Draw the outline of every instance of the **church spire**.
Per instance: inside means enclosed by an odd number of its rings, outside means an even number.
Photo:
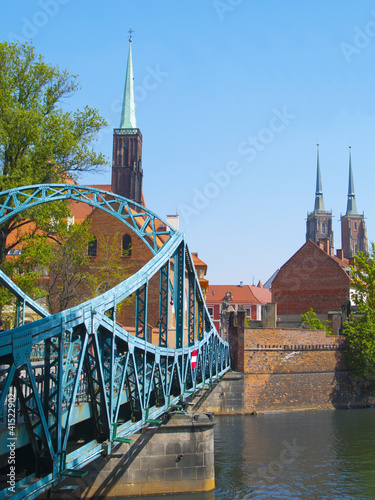
[[[315,204],[315,211],[325,211],[324,206],[323,194],[322,187],[319,156],[319,144],[317,144],[317,174],[316,183]]]
[[[351,148],[349,145],[349,177],[348,192],[348,196],[347,209],[346,214],[355,215],[357,214],[357,210],[355,197],[354,186],[352,167],[351,158]]]
[[[111,188],[112,192],[129,199],[139,204],[143,203],[142,187],[143,179],[142,156],[142,135],[136,124],[133,73],[131,46],[133,29],[129,29],[130,36],[129,41],[130,42],[126,76],[124,95],[122,111],[121,115],[120,128],[114,129],[113,142],[112,171],[112,179]],[[136,207],[135,211],[140,211]]]
[[[136,123],[135,107],[134,88],[133,68],[132,61],[132,53],[131,49],[132,37],[133,30],[130,28],[129,32],[130,36],[129,41],[129,50],[127,66],[124,93],[123,99],[121,116],[120,129],[128,128],[127,129],[137,128]]]

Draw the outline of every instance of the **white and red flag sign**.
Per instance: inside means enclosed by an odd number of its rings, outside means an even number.
[[[197,367],[197,364],[198,350],[193,350],[191,354],[191,368],[194,369]]]

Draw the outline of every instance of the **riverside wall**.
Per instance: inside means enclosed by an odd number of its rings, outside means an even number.
[[[345,338],[338,336],[327,336],[325,331],[319,330],[268,328],[245,329],[238,334],[243,335],[243,354],[240,358],[239,368],[244,374],[244,412],[249,413],[268,411],[362,407],[369,405],[372,401],[363,383],[351,375],[346,364],[344,352]]]

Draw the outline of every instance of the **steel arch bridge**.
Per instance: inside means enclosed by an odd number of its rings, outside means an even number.
[[[126,442],[131,434],[148,425],[159,425],[161,416],[193,393],[224,374],[230,368],[229,347],[219,336],[210,318],[185,237],[149,210],[134,202],[107,192],[83,186],[54,184],[22,187],[0,193],[0,225],[16,215],[35,206],[60,200],[76,200],[107,212],[130,228],[150,250],[153,256],[142,269],[102,295],[63,312],[51,315],[26,295],[0,271],[0,282],[14,294],[16,305],[16,327],[0,333],[0,469],[3,475],[17,460],[25,449],[31,458],[26,472],[15,470],[15,483],[3,484],[0,498],[11,492],[13,497],[32,499],[58,482],[66,475],[79,475],[84,464],[97,458],[103,451],[103,443]],[[149,299],[149,280],[155,276],[159,279],[158,302],[158,346],[148,342],[146,334]],[[116,322],[116,306],[132,294],[135,301],[135,323],[132,334]],[[87,418],[91,419],[91,435],[81,444],[73,442],[74,428]],[[25,325],[25,312],[28,307],[41,318]],[[175,346],[169,347],[172,319],[175,320]]]

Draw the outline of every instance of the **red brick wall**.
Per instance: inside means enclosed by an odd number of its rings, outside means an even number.
[[[349,292],[349,279],[347,274],[337,262],[311,241],[308,241],[279,271],[272,284],[272,301],[277,303],[278,315],[299,315],[305,313],[311,308],[318,314],[326,314],[332,310],[339,310]]]
[[[103,261],[103,250],[101,243],[103,236],[108,238],[109,242],[114,242],[114,247],[118,249],[118,253],[116,259],[118,266],[124,270],[124,279],[140,270],[153,256],[152,252],[149,249],[137,235],[123,223],[111,215],[99,209],[93,211],[90,217],[91,222],[90,233],[98,238],[97,256],[91,258],[91,268],[95,273],[95,267],[100,266]],[[159,272],[149,282],[148,323],[151,327],[156,327],[159,317]],[[117,321],[126,327],[135,327],[135,295],[134,293],[129,304],[124,305],[117,317]],[[132,245],[131,256],[122,256],[122,239],[125,234],[130,235]]]

